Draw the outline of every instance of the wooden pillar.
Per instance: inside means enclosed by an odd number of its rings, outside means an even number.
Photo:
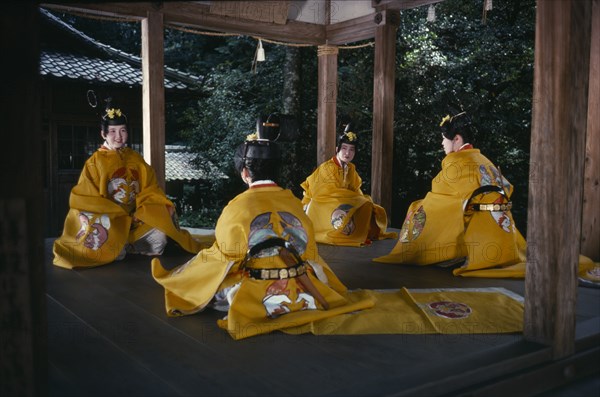
[[[584,181],[584,191],[581,248],[581,253],[591,258],[596,262],[600,261],[600,143],[600,94],[600,48],[600,0],[594,0],[592,4],[592,24],[590,58],[588,109],[586,147]]]
[[[142,51],[143,101],[143,149],[144,159],[154,168],[159,186],[165,191],[165,113],[164,72],[164,42],[163,13],[156,11],[148,11],[147,18],[142,19]]]
[[[338,83],[337,70],[338,48],[334,46],[318,46],[318,98],[317,137],[317,164],[320,164],[334,155],[336,143],[336,112]]]
[[[587,118],[591,19],[591,1],[568,0],[554,1],[537,1],[533,106],[531,141],[527,239],[528,243],[527,272],[525,283],[525,314],[524,335],[526,339],[552,346],[555,358],[562,358],[574,352],[578,254],[580,249],[585,143]]]
[[[379,204],[386,210],[388,217],[391,217],[392,203],[392,191],[393,139],[395,79],[396,34],[399,23],[399,13],[395,11],[383,11],[376,14],[375,21],[378,25],[375,32],[374,84],[373,89],[373,127],[372,150],[371,195],[374,201]]]
[[[0,72],[3,77],[0,111],[2,141],[4,149],[0,161],[0,171],[3,187],[0,191],[0,396],[34,396],[46,394],[47,367],[45,277],[43,235],[44,217],[43,185],[42,172],[44,165],[42,159],[39,90],[39,42],[38,29],[40,25],[38,4],[32,2],[10,2],[2,5],[0,16],[0,52],[11,59],[0,64]]]

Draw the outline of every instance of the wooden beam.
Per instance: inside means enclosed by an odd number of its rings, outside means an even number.
[[[91,3],[83,2],[81,3],[41,3],[40,6],[47,9],[69,13],[90,15],[90,17],[95,16],[111,18],[116,18],[129,19],[141,21],[146,18],[147,11],[156,9],[156,3],[144,2],[105,2]]]
[[[39,12],[35,2],[10,2],[2,5],[0,16],[0,53],[11,56],[10,62],[1,62],[0,73],[4,78],[0,100],[0,113],[2,121],[2,141],[5,148],[0,160],[0,173],[4,186],[0,192],[0,396],[33,396],[46,394],[47,368],[47,346],[46,299],[43,233],[44,217],[42,137],[41,128],[39,68]]]
[[[592,7],[592,24],[590,62],[587,130],[585,163],[584,182],[583,216],[582,223],[581,253],[591,258],[596,262],[600,261],[600,216],[599,212],[600,194],[600,98],[598,94],[600,90],[600,0],[594,0]]]
[[[199,30],[207,30],[251,36],[292,43],[320,45],[326,44],[335,45],[340,45],[358,41],[372,39],[375,34],[375,29],[378,24],[375,20],[377,13],[370,14],[353,19],[330,25],[324,25],[288,20],[284,25],[240,18],[233,16],[229,17],[210,13],[210,6],[196,2],[166,2],[162,3],[144,2],[111,2],[109,3],[67,3],[63,4],[41,3],[43,7],[59,11],[113,18],[121,18],[141,21],[149,10],[155,10],[160,6],[163,13],[163,21],[166,26]],[[409,1],[399,0],[372,0],[373,5],[378,11],[391,10],[403,10],[440,2],[440,0],[413,0]]]
[[[591,38],[591,1],[538,1],[535,43],[534,88],[531,143],[527,242],[528,240],[524,333],[526,339],[552,346],[555,358],[562,358],[573,353],[575,336],[575,307],[577,296],[577,271],[580,246],[586,125],[587,121],[590,42]]]
[[[323,46],[318,48],[318,105],[317,128],[317,163],[320,164],[334,155],[336,143],[336,114],[338,83],[337,68],[338,48],[334,46]]]
[[[400,17],[398,11],[382,11],[377,19],[380,23],[375,32],[375,51],[373,97],[373,126],[371,192],[373,200],[385,209],[389,219],[392,209],[392,189],[390,181],[392,180],[394,103],[395,97],[395,75],[396,35]]]
[[[213,14],[210,13],[210,6],[199,2],[183,2],[155,2],[61,3],[41,3],[42,7],[58,11],[112,18],[120,18],[140,21],[146,18],[147,13],[160,7],[163,13],[163,22],[165,26],[202,30],[207,30],[245,35],[286,42],[319,45],[339,45],[373,38],[377,24],[374,20],[376,13],[371,14],[331,25],[325,25],[288,20],[285,25]],[[409,9],[440,2],[444,0],[372,0],[372,5],[376,11]]]
[[[160,2],[163,15],[163,23],[167,26],[189,28],[199,30],[207,30],[253,36],[279,41],[319,45],[325,43],[325,26],[295,21],[289,21],[284,25],[224,16],[210,13],[210,6],[194,2]],[[146,19],[146,12],[158,9],[156,3],[144,2],[123,2],[119,3],[89,3],[61,4],[41,3],[43,7],[60,11],[117,18],[124,18],[138,20]]]
[[[325,44],[325,26],[294,21],[289,21],[284,25],[210,14],[209,7],[196,4],[192,2],[164,2],[165,23],[200,29],[208,29],[223,32],[260,37],[275,40],[293,43],[317,44]]]
[[[375,35],[375,30],[378,24],[375,20],[377,14],[375,13],[350,20],[329,25],[325,27],[326,42],[331,45],[341,45],[362,40],[372,39]]]
[[[163,13],[156,11],[148,11],[147,18],[142,20],[142,65],[143,87],[142,91],[143,99],[143,146],[144,158],[154,169],[159,186],[165,191],[165,119],[164,66],[164,38]]]

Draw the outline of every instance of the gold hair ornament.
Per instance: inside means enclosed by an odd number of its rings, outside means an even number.
[[[122,115],[122,113],[120,109],[111,108],[106,110],[106,116],[111,119],[113,119],[116,117],[121,117]]]
[[[356,140],[357,140],[357,135],[353,132],[350,131],[344,134],[348,139],[351,143],[352,142]]]
[[[439,125],[441,127],[447,122],[451,121],[452,119],[453,118],[449,115],[446,115],[446,116],[442,118],[442,120]]]
[[[247,134],[246,141],[254,141],[258,139],[258,137],[257,133],[253,133],[248,135]]]
[[[452,122],[453,119],[466,113],[466,112],[463,111],[463,112],[457,114],[453,116],[450,116],[449,114],[442,118],[442,120],[439,125],[441,127],[447,122]]]

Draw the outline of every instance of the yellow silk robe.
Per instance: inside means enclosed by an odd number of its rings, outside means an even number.
[[[91,267],[106,264],[114,261],[128,243],[133,243],[153,228],[159,229],[189,252],[196,253],[200,250],[201,246],[187,231],[179,228],[173,204],[158,186],[153,169],[145,162],[141,155],[132,149],[108,150],[103,147],[98,150],[86,161],[77,185],[72,188],[69,201],[70,209],[66,218],[62,235],[54,244],[54,264],[64,268]],[[169,207],[174,215],[170,215]]]
[[[313,223],[317,242],[327,244],[349,246],[362,246],[369,240],[396,238],[397,234],[393,232],[387,232],[387,215],[384,208],[374,203],[370,196],[363,194],[360,188],[362,183],[353,163],[348,163],[345,171],[334,157],[319,166],[300,186],[305,190],[302,202],[306,207],[306,212]]]
[[[212,247],[204,249],[188,262],[169,271],[164,268],[158,259],[152,260],[152,273],[155,280],[165,288],[166,311],[169,316],[192,314],[202,310],[209,304],[215,295],[226,291],[229,303],[228,314],[223,320],[219,320],[219,326],[227,331],[235,340],[305,324],[337,315],[374,306],[374,302],[368,298],[349,301],[345,296],[347,290],[318,253],[311,222],[303,211],[301,203],[291,192],[274,185],[251,188],[234,198],[224,209],[216,225],[215,234],[216,240]],[[262,280],[250,278],[240,266],[249,248],[267,239],[280,237],[292,243],[308,266],[307,275],[329,306],[328,310],[295,278],[279,280]],[[276,247],[258,257],[250,260],[245,267],[260,268],[286,268]]]
[[[482,277],[525,277],[526,242],[516,227],[510,211],[476,211],[465,209],[465,204],[475,190],[484,185],[502,186],[509,198],[514,187],[503,177],[495,166],[477,149],[467,149],[448,154],[442,161],[442,169],[432,182],[432,189],[424,199],[413,202],[409,208],[396,245],[388,255],[373,259],[378,262],[423,265],[447,263],[466,258],[465,264],[453,271],[455,275]],[[488,192],[473,198],[471,204],[506,203],[498,192]]]

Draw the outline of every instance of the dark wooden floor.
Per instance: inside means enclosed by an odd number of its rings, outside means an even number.
[[[523,371],[542,360],[548,360],[548,348],[524,340],[520,334],[486,335],[419,335],[293,336],[278,332],[235,342],[215,322],[223,314],[209,310],[192,316],[168,319],[164,309],[163,289],[151,278],[149,257],[131,256],[121,262],[86,270],[66,270],[52,266],[52,239],[46,240],[48,327],[49,396],[133,395],[154,396],[178,395],[235,396],[296,396],[477,395],[473,390],[484,390],[501,377],[506,378],[507,365],[515,371]],[[509,279],[476,279],[453,277],[450,269],[427,267],[418,268],[376,263],[370,259],[389,252],[395,242],[387,239],[364,248],[320,246],[321,255],[349,288],[455,288],[502,287],[524,296],[524,281]],[[577,315],[579,345],[591,344],[597,348],[600,332],[600,289],[579,288]],[[166,266],[173,267],[189,259],[192,255],[171,248],[161,259]],[[533,395],[552,387],[550,380],[546,385],[525,383],[520,389],[521,395]],[[600,386],[598,375],[584,382],[593,382],[586,388]],[[554,397],[572,394],[547,394]]]

